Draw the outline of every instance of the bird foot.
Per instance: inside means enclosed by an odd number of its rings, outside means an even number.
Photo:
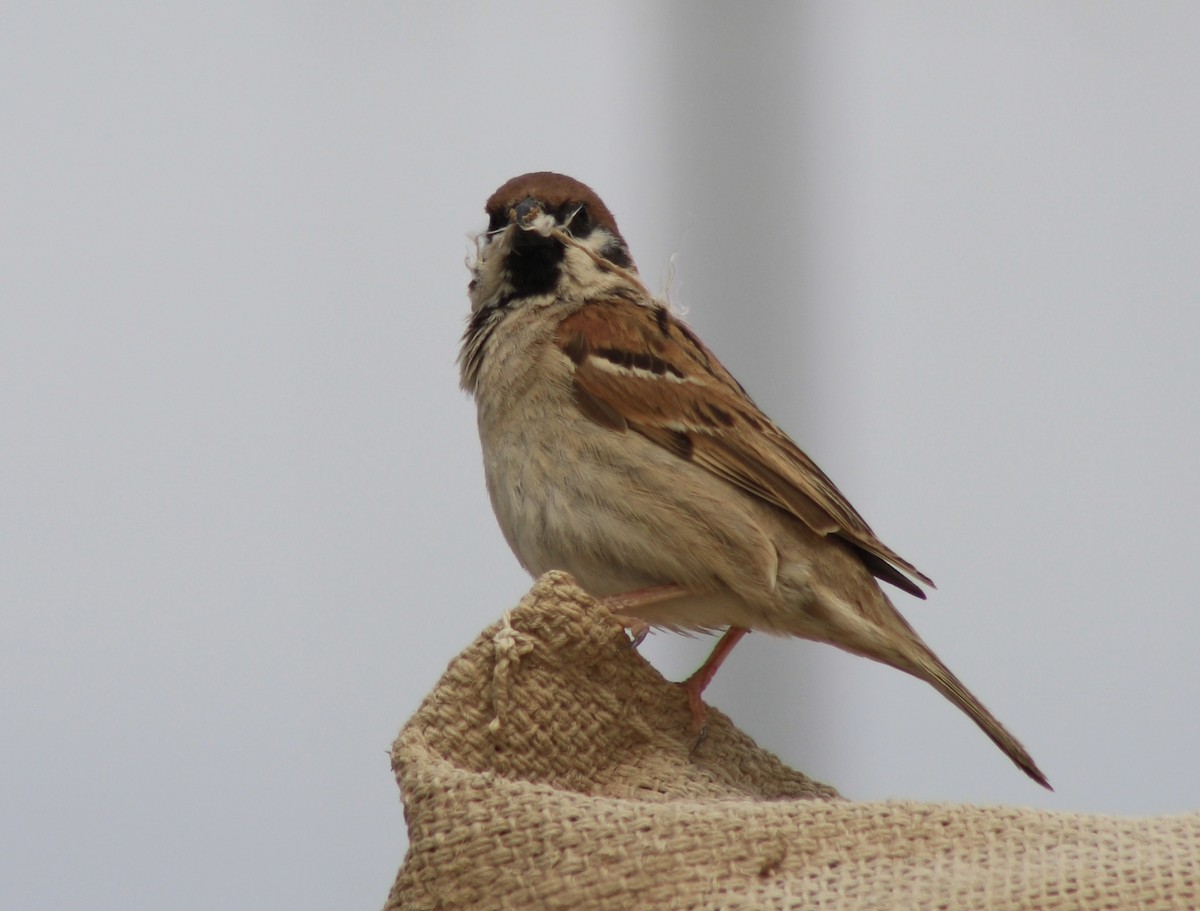
[[[647,636],[651,628],[650,624],[637,618],[614,614],[614,618],[625,628],[629,635],[628,648],[636,651]]]
[[[630,633],[630,648],[637,649],[645,639],[652,625],[638,616],[639,609],[676,599],[689,592],[682,585],[666,584],[603,597],[599,600]]]

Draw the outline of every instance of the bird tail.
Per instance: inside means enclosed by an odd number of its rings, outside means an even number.
[[[851,602],[815,585],[805,592],[801,583],[792,583],[806,603],[806,610],[790,615],[805,621],[787,630],[795,635],[829,643],[850,652],[894,667],[930,684],[972,719],[977,725],[1015,765],[1033,780],[1049,790],[1053,790],[1047,779],[1024,747],[937,657],[877,586],[872,586],[859,601]]]
[[[1049,790],[1053,790],[1047,779],[1025,748],[937,657],[927,646],[917,640],[921,655],[903,663],[913,665],[901,667],[905,671],[929,683],[973,720],[976,724],[1016,766],[1037,783]]]

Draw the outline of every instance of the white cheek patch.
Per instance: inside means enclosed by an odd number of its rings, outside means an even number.
[[[597,297],[621,288],[636,287],[646,299],[651,298],[634,271],[622,268],[605,259],[601,252],[613,239],[607,231],[597,230],[584,239],[574,238],[562,232],[558,235],[566,245],[563,273],[578,297]]]
[[[602,254],[603,250],[613,242],[613,234],[602,228],[596,228],[586,237],[580,241],[581,245],[597,254]]]
[[[474,248],[473,258],[468,252],[467,261],[468,267],[477,278],[484,269],[487,262],[495,257],[493,248],[500,238],[496,235],[485,231],[474,234],[470,238]]]
[[[511,245],[506,232],[481,232],[473,236],[475,255],[472,262],[469,256],[467,264],[472,276],[469,292],[473,311],[511,290],[506,278],[504,264]]]

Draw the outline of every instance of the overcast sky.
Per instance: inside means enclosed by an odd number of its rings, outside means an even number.
[[[715,10],[689,3],[469,4],[134,3],[13,5],[0,20],[0,730],[0,907],[379,907],[404,852],[404,824],[386,750],[450,659],[529,587],[496,528],[484,491],[472,404],[458,389],[454,360],[467,306],[465,258],[492,189],[524,170],[559,169],[592,184],[613,210],[649,285],[669,296],[765,409],[824,467],[887,543],[939,582],[927,604],[898,594],[896,603],[931,645],[1028,747],[1058,791],[1034,787],[959,713],[924,684],[827,647],[751,635],[718,675],[709,699],[784,760],[860,799],[953,800],[1136,815],[1200,808],[1196,571],[1200,524],[1200,179],[1200,7],[1186,3],[838,3]],[[689,674],[711,643],[657,633],[644,649],[670,678]]]

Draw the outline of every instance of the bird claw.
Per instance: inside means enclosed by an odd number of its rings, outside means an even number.
[[[630,637],[628,647],[633,650],[637,650],[647,637],[650,630],[649,624],[640,622],[635,625],[628,628]]]
[[[646,638],[650,630],[650,624],[637,618],[613,615],[629,634],[625,647],[636,651]]]

